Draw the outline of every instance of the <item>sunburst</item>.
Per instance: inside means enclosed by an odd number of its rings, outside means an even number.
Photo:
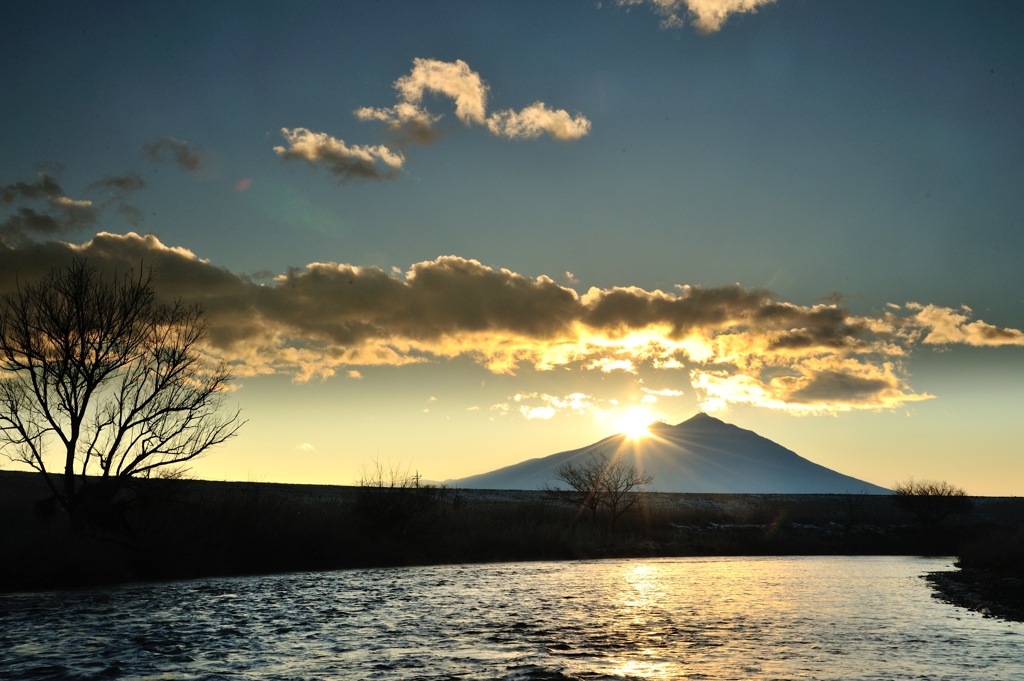
[[[626,438],[631,440],[640,439],[651,436],[648,427],[658,419],[647,409],[643,407],[633,407],[620,415],[615,419],[617,429],[626,436]]]

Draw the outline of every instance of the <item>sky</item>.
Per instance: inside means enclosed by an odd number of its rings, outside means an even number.
[[[192,463],[191,475],[206,479],[352,484],[377,460],[442,482],[592,443],[638,419],[679,423],[701,410],[765,436],[818,463],[885,487],[908,478],[946,480],[979,495],[1024,495],[1024,41],[1021,3],[841,0],[632,0],[593,2],[514,1],[421,3],[333,2],[17,3],[5,9],[0,36],[0,293],[79,256],[106,268],[153,268],[159,295],[203,304],[210,326],[208,354],[230,363],[235,377],[228,401],[247,421],[238,436]]]

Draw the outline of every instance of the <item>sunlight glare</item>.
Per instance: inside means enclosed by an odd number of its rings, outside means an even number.
[[[651,436],[648,427],[657,419],[648,409],[641,407],[635,407],[630,409],[616,419],[616,425],[619,432],[624,433],[628,439],[639,439]]]

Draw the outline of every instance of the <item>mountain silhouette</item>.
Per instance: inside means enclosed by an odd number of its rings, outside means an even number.
[[[629,440],[624,434],[614,435],[584,447],[522,462],[490,472],[448,482],[461,488],[532,490],[556,484],[554,476],[557,468],[567,462],[586,462],[592,454],[622,455],[644,472],[655,476],[650,491],[704,493],[848,493],[891,494],[890,490],[837,472],[803,458],[792,451],[752,431],[740,428],[703,413],[674,426],[657,422],[649,427],[650,437]]]

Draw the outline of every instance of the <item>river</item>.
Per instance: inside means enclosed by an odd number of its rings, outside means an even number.
[[[0,595],[0,679],[490,679],[542,681],[548,679],[1024,679],[1024,625],[991,619],[937,601],[921,574],[949,567],[949,560],[902,557],[769,557],[741,558],[631,559],[576,562],[491,564],[375,569],[139,584],[93,590]]]

